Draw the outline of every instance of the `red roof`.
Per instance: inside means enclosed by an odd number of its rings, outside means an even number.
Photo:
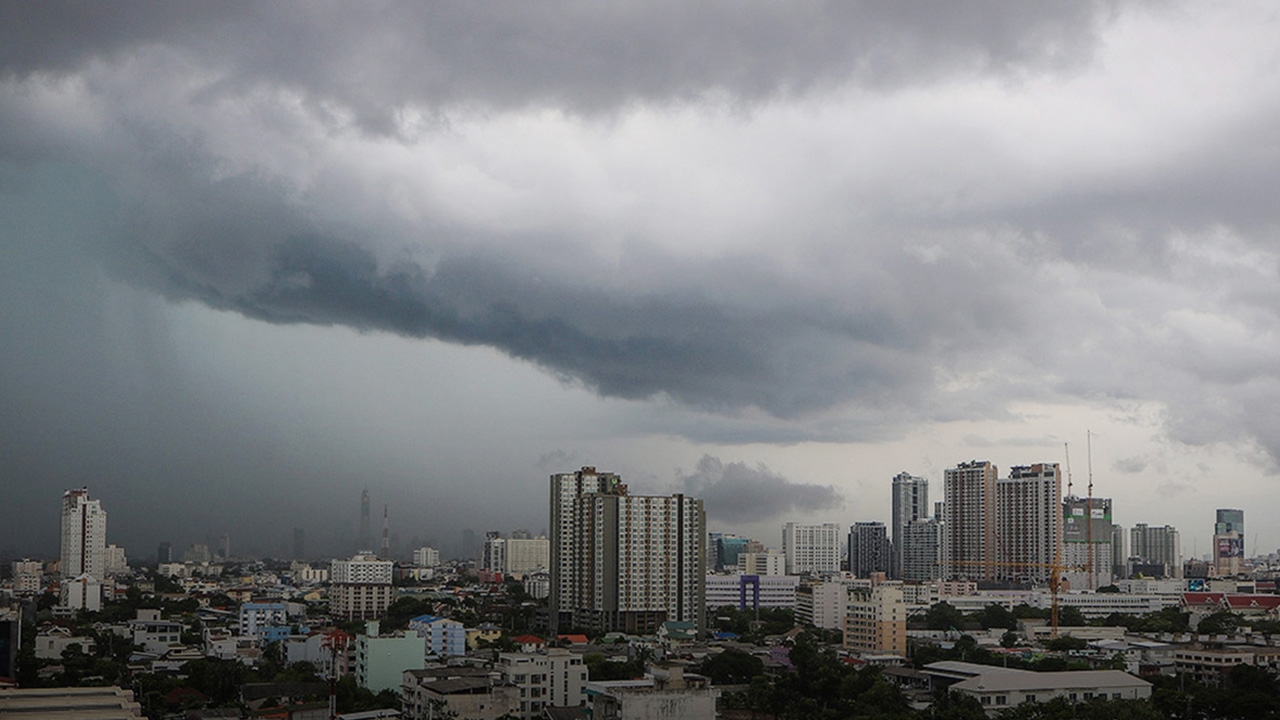
[[[544,644],[545,642],[542,638],[529,634],[523,635],[512,638],[512,641],[517,644]]]
[[[561,634],[557,636],[557,640],[566,640],[573,644],[589,644],[589,639],[586,635],[580,634]]]
[[[1183,592],[1183,605],[1214,606],[1222,604],[1225,593],[1217,592]]]
[[[1233,610],[1259,609],[1269,611],[1273,610],[1280,606],[1280,596],[1274,595],[1256,594],[1252,595],[1246,594],[1236,595],[1226,595],[1228,606]]]

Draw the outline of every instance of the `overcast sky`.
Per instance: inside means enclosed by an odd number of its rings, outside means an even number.
[[[689,491],[707,499],[711,527],[779,543],[782,522],[888,520],[890,477],[903,470],[929,478],[939,501],[944,468],[975,457],[1008,466],[1067,459],[1081,495],[1089,473],[1085,431],[1091,431],[1095,495],[1114,497],[1117,522],[1177,525],[1185,554],[1208,552],[1215,506],[1245,508],[1249,552],[1280,546],[1280,324],[1280,10],[1272,3],[726,2],[403,3],[0,3],[0,556],[56,553],[59,493],[86,484],[109,513],[109,538],[141,560],[163,539],[181,547],[229,533],[234,550],[287,555],[294,527],[304,528],[312,552],[349,551],[364,487],[401,541],[456,548],[463,530],[545,529],[548,474],[590,465],[622,474],[637,492]]]

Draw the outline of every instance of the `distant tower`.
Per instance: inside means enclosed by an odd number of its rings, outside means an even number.
[[[104,579],[106,567],[106,513],[102,510],[100,501],[90,499],[87,488],[66,491],[62,498],[61,525],[61,573],[64,578],[74,578],[85,574],[99,580]]]
[[[368,489],[366,488],[362,491],[361,502],[360,526],[358,540],[358,551],[372,550],[372,540],[370,526],[370,497]]]
[[[172,541],[163,541],[158,545],[157,557],[158,563],[163,564],[173,562]]]
[[[384,503],[384,513],[381,540],[381,549],[379,557],[383,560],[390,560],[389,526],[388,511],[388,506]]]
[[[1222,577],[1233,576],[1243,572],[1244,542],[1244,512],[1240,509],[1217,509],[1214,529],[1213,562],[1215,575]]]

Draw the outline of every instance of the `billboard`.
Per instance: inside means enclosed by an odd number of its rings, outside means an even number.
[[[1069,543],[1085,543],[1091,541],[1097,543],[1111,542],[1112,537],[1112,523],[1111,502],[1110,498],[1094,498],[1090,499],[1069,497],[1063,500],[1063,541]]]
[[[1243,539],[1235,532],[1225,535],[1219,535],[1214,537],[1216,557],[1221,558],[1244,557]]]

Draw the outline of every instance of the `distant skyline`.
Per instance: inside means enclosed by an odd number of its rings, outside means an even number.
[[[890,521],[890,480],[902,470],[941,486],[943,468],[977,458],[1008,466],[1070,459],[1078,490],[1086,483],[1085,433],[1091,430],[1095,494],[1113,499],[1116,522],[1177,526],[1185,555],[1208,553],[1216,508],[1246,509],[1246,553],[1280,548],[1280,465],[1280,208],[1280,14],[1271,3],[946,3],[711,2],[696,4],[417,4],[0,2],[0,557],[57,553],[60,494],[86,485],[111,516],[107,539],[138,557],[229,534],[234,551],[289,553],[297,526],[311,549],[335,548],[358,533],[360,492],[367,486],[403,543],[546,524],[546,477],[587,465],[618,473],[638,492],[688,492],[706,499],[709,526],[778,543],[783,522]]]

